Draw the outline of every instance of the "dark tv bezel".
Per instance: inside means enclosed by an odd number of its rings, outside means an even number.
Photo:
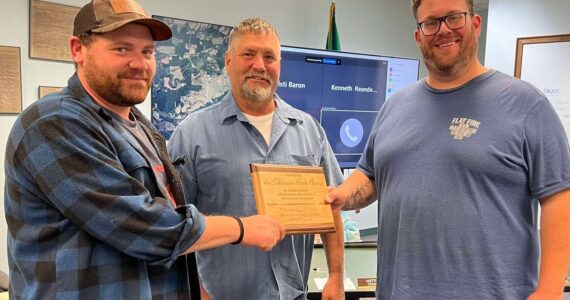
[[[344,51],[331,50],[285,45],[281,45],[281,52],[291,49],[293,53],[312,54],[319,56],[324,56],[328,54],[332,56],[336,56],[361,59],[374,60],[383,60],[385,61],[396,60],[415,61],[417,65],[416,76],[415,81],[419,80],[420,72],[420,65],[421,61],[419,58],[415,58],[400,56],[389,56],[365,53]],[[323,107],[321,103],[319,110],[319,115],[318,122],[322,123],[322,111],[327,109],[327,107]],[[359,162],[342,162],[343,165],[351,164],[355,166]],[[388,87],[386,87],[384,101],[388,100]],[[340,167],[343,169],[352,169],[355,167]],[[281,69],[283,66],[283,60],[281,60]],[[341,154],[333,153],[336,155],[343,155]],[[387,67],[391,67],[389,63]],[[303,111],[307,112],[306,110],[300,109]],[[343,111],[347,109],[339,109]]]

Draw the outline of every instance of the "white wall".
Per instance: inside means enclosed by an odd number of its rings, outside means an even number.
[[[479,61],[483,64],[485,63],[485,54],[487,34],[487,28],[488,10],[481,10],[475,12],[480,15],[483,19],[480,37],[479,36],[478,43],[478,57]]]
[[[525,37],[564,34],[570,34],[570,0],[545,0],[541,1],[531,0],[491,0],[489,4],[488,16],[487,45],[485,57],[485,65],[510,75],[514,75],[514,71],[516,44],[516,39],[520,37]]]
[[[150,14],[225,25],[232,25],[247,17],[257,16],[265,18],[277,28],[283,44],[288,45],[315,48],[323,48],[325,44],[330,0],[291,0],[283,1],[249,0],[240,1],[226,0],[210,0],[206,1],[190,0],[139,0]],[[397,0],[336,0],[337,12],[336,17],[343,51],[393,56],[421,57],[413,40],[414,22],[408,1]],[[23,107],[25,108],[36,100],[39,86],[65,86],[68,78],[74,71],[73,64],[33,59],[28,59],[29,1],[19,0],[0,0],[0,7],[0,45],[21,47],[21,56]],[[4,198],[4,153],[8,133],[15,120],[16,115],[0,115],[0,203]],[[0,204],[0,270],[7,272],[6,243],[6,226],[4,218],[4,207]],[[87,0],[47,0],[52,2],[76,6],[86,4]],[[150,113],[150,101],[146,101],[141,108],[148,116]],[[421,73],[425,74],[423,67]]]
[[[283,44],[314,48],[323,48],[326,38],[329,0],[292,0],[282,1],[248,0],[241,1],[223,0],[200,1],[196,0],[139,0],[149,13],[163,16],[228,25],[233,25],[243,18],[257,16],[265,18],[277,28]],[[513,75],[516,38],[521,37],[570,33],[570,0],[491,0],[488,12],[488,27],[485,40],[485,27],[480,42],[480,58],[487,66]],[[337,10],[337,22],[343,51],[395,56],[421,57],[412,38],[415,25],[407,0],[336,0]],[[28,59],[29,2],[21,0],[1,0],[0,5],[0,45],[21,47],[22,63],[22,81],[23,107],[36,101],[38,85],[65,86],[67,79],[73,71],[73,64],[32,59]],[[7,136],[16,115],[0,115],[0,203],[4,198],[4,155]],[[0,205],[0,270],[7,272],[6,245],[6,230],[3,205]],[[57,3],[80,6],[88,1],[82,0],[48,0]],[[148,116],[150,110],[150,100],[141,107]],[[426,74],[423,64],[420,77]],[[485,12],[480,12],[486,20]]]

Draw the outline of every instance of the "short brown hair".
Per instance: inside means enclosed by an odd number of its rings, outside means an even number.
[[[102,34],[100,33],[89,32],[87,33],[83,33],[78,36],[76,37],[78,37],[81,44],[82,45],[86,47],[88,46],[99,38]],[[77,69],[77,63],[74,61],[75,68]]]
[[[418,20],[417,11],[418,13],[419,6],[421,6],[422,2],[422,0],[411,0],[412,8],[415,19]],[[474,7],[473,0],[464,0],[468,7],[469,13],[474,13]]]
[[[279,42],[279,37],[276,30],[270,23],[265,20],[261,18],[250,18],[242,21],[237,24],[231,31],[229,35],[228,42],[228,50],[231,48],[233,40],[240,35],[244,33],[254,33],[258,34],[262,33],[266,33],[270,34],[271,33],[275,35]]]
[[[83,46],[88,46],[102,35],[101,33],[87,32],[89,33],[84,33],[79,35],[78,37],[80,41]]]

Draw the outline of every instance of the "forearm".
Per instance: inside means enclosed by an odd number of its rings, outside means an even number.
[[[344,274],[344,228],[341,216],[339,211],[333,211],[333,215],[336,229],[336,232],[332,233],[325,234],[321,234],[325,251],[327,261],[327,265],[329,272],[329,277],[338,276],[342,279]]]
[[[540,270],[537,291],[546,295],[551,294],[562,295],[565,278],[570,264],[570,189],[567,189],[541,201],[541,228],[540,232],[541,240],[541,247]]]
[[[365,174],[358,170],[355,170],[343,184],[337,188],[344,191],[347,195],[347,200],[341,210],[352,210],[364,208],[376,200],[377,196],[376,189],[374,185],[374,181],[370,180]]]
[[[238,240],[240,233],[240,228],[237,221],[233,217],[219,216],[207,216],[205,219],[205,227],[202,235],[195,244],[186,250],[184,254],[192,253],[193,252],[217,247],[229,244]]]

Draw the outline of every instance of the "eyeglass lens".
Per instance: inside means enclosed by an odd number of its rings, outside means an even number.
[[[423,34],[427,36],[436,34],[440,31],[442,19],[445,22],[447,27],[452,30],[456,30],[460,29],[464,27],[466,23],[466,17],[467,13],[459,13],[455,14],[449,15],[434,19],[424,21],[418,24]]]

